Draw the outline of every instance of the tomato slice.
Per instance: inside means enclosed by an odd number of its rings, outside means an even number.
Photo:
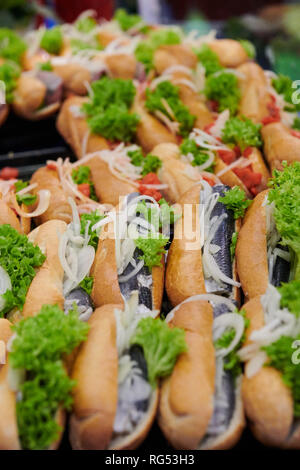
[[[209,183],[210,186],[214,186],[215,185],[215,181],[211,178],[207,177],[209,176],[203,175],[202,176],[202,177],[205,181]]]
[[[90,196],[90,185],[87,183],[82,183],[77,186],[79,191],[83,194],[88,197]]]
[[[14,179],[18,178],[19,174],[19,170],[17,168],[9,167],[4,167],[0,172],[0,178],[5,180]]]
[[[261,120],[261,122],[264,126],[265,125],[272,123],[279,122],[280,120],[280,118],[275,117],[271,116],[267,116]]]
[[[47,164],[47,168],[51,170],[55,170],[56,172],[57,168],[56,166],[55,163],[52,163],[50,162],[48,163]]]
[[[262,174],[254,172],[250,167],[247,167],[243,168],[236,168],[233,170],[235,174],[239,177],[246,187],[250,190],[252,187],[257,186],[262,183],[261,182],[262,178]]]
[[[218,150],[217,152],[219,156],[223,161],[225,163],[228,165],[235,161],[236,159],[236,154],[234,150]]]
[[[291,135],[295,137],[300,139],[300,131],[295,130],[291,130],[290,133]]]
[[[140,194],[152,197],[158,202],[161,198],[162,200],[162,195],[158,190],[149,188],[141,184],[139,187],[139,190]]]
[[[253,147],[250,146],[246,148],[243,152],[243,156],[247,158],[250,156],[253,150]]]

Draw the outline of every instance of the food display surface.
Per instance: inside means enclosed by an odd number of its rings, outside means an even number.
[[[259,449],[270,447],[288,449],[300,449],[300,374],[299,361],[300,328],[300,124],[297,88],[290,78],[264,69],[255,61],[255,49],[249,41],[217,38],[214,31],[202,36],[195,31],[186,34],[177,26],[148,25],[139,17],[118,9],[111,21],[96,21],[92,11],[86,11],[73,23],[19,33],[0,27],[0,79],[5,85],[5,102],[0,107],[0,449],[152,450]]]

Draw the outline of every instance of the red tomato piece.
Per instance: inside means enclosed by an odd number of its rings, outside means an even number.
[[[90,196],[90,185],[87,183],[82,183],[77,186],[79,191],[83,194],[88,197]]]
[[[7,180],[11,179],[18,178],[19,172],[17,168],[9,167],[4,167],[0,172],[0,178]]]
[[[300,138],[300,131],[295,130],[291,130],[290,133],[291,135],[297,138]]]
[[[249,189],[260,184],[262,179],[262,175],[263,174],[254,172],[250,167],[247,167],[243,168],[236,168],[233,170],[235,174],[239,177],[246,187]]]
[[[243,156],[247,158],[250,156],[253,150],[254,149],[250,146],[246,148],[243,152]]]
[[[217,152],[219,156],[223,161],[225,163],[228,165],[235,161],[236,159],[236,154],[234,150],[218,150]]]

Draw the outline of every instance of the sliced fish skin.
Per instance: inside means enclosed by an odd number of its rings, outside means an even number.
[[[220,216],[226,213],[226,218],[222,221],[215,234],[212,240],[212,243],[220,247],[219,251],[213,255],[221,272],[230,278],[233,278],[233,266],[231,258],[230,247],[233,233],[235,232],[235,222],[232,211],[227,209],[225,205],[220,202],[217,202],[211,214],[211,219],[215,216]],[[205,280],[205,287],[208,293],[213,293],[232,297],[233,293],[233,286],[224,283],[220,284],[211,278]],[[223,185],[216,185],[212,188],[214,193],[218,193],[220,196],[224,196],[226,192],[231,189],[229,186]]]
[[[279,287],[283,282],[288,282],[290,279],[290,262],[287,261],[280,257],[277,257],[276,260],[273,271],[272,275],[271,284],[275,286],[275,287]],[[288,252],[288,249],[282,245],[278,244],[277,247],[283,250]]]

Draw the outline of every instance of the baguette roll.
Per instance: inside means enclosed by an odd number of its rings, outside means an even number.
[[[188,68],[193,69],[197,66],[197,57],[195,53],[191,49],[191,48],[183,44],[178,44],[176,45],[163,45],[158,48],[157,49],[154,54],[154,66],[156,71],[158,75],[161,75],[164,71],[170,67],[178,65],[182,65]]]
[[[223,67],[235,68],[246,62],[250,60],[248,55],[241,43],[235,40],[231,39],[215,39],[215,40],[208,42],[208,46],[216,53],[219,59],[220,63]]]
[[[182,327],[185,331],[188,350],[179,357],[171,376],[163,381],[160,396],[158,419],[159,424],[168,441],[177,449],[226,449],[232,447],[239,439],[245,424],[240,393],[240,377],[235,381],[229,372],[223,371],[223,380],[219,383],[217,376],[217,365],[213,340],[213,322],[223,308],[224,314],[227,310],[221,300],[213,307],[211,303],[196,296],[174,308],[167,318],[171,327]],[[219,400],[222,395],[222,406]]]
[[[238,71],[243,75],[239,80],[239,85],[241,93],[241,99],[239,107],[239,114],[248,118],[257,123],[261,123],[262,119],[269,115],[268,105],[270,104],[271,98],[268,89],[268,82],[263,69],[259,65],[252,62],[248,62],[238,67]]]
[[[298,419],[294,415],[294,402],[290,387],[284,383],[281,372],[274,368],[269,366],[262,366],[261,368],[250,373],[248,368],[248,362],[246,362],[245,374],[243,378],[242,387],[242,396],[246,414],[250,422],[251,429],[256,438],[264,444],[270,446],[299,449],[300,447],[300,439]],[[265,326],[265,308],[269,309],[268,315],[272,315],[276,312],[270,311],[270,305],[274,305],[274,298],[279,295],[274,287],[269,286],[268,290],[264,296],[258,296],[253,298],[245,304],[243,308],[250,323],[246,333],[246,340],[243,346],[248,347],[254,346],[251,335]]]
[[[283,124],[278,122],[266,125],[262,129],[262,136],[264,144],[264,153],[271,169],[275,169],[282,170],[282,162],[286,160],[289,164],[295,161],[300,161],[300,139],[292,134],[291,130]]]
[[[37,183],[37,186],[33,189],[33,193],[37,194],[39,190],[46,189],[50,191],[50,200],[48,208],[45,212],[36,218],[37,225],[42,224],[50,220],[55,219],[61,220],[67,223],[71,222],[72,211],[67,199],[67,196],[60,182],[58,174],[56,170],[53,170],[47,167],[41,167],[33,175],[31,179],[31,184]]]
[[[117,346],[116,319],[116,309],[121,309],[122,305],[106,305],[97,309],[89,320],[90,328],[88,339],[80,349],[74,365],[72,376],[77,382],[74,392],[74,407],[70,422],[70,439],[73,449],[84,450],[101,450],[105,449],[122,450],[129,450],[134,449],[142,442],[149,430],[155,417],[158,401],[158,393],[156,389],[150,391],[145,406],[140,414],[139,419],[130,426],[130,430],[121,431],[122,427],[120,420],[122,416],[120,405],[126,398],[122,389],[122,385],[118,384],[118,374],[119,360]],[[129,407],[138,407],[138,403],[131,402]],[[143,375],[143,382],[148,378]]]
[[[129,299],[133,291],[137,290],[139,293],[139,303],[144,305],[151,310],[160,310],[162,300],[164,281],[164,259],[162,257],[160,266],[155,266],[150,270],[145,264],[135,273],[135,268],[127,261],[125,268],[120,268],[120,264],[123,256],[128,256],[128,253],[123,253],[122,243],[129,244],[135,244],[128,233],[122,241],[116,234],[116,224],[118,232],[127,229],[122,226],[122,221],[130,203],[140,196],[138,193],[131,193],[126,198],[116,217],[116,222],[111,222],[100,233],[99,240],[94,263],[91,272],[92,276],[98,281],[94,283],[91,296],[93,303],[97,307],[111,303],[118,303],[120,304]],[[140,261],[140,257],[142,253],[138,248],[133,248],[132,257],[137,266]],[[141,199],[147,200],[147,196],[141,196]]]
[[[82,158],[88,153],[92,153],[100,150],[110,148],[105,138],[91,133],[90,132],[86,119],[80,115],[80,109],[83,103],[86,102],[86,98],[74,96],[66,99],[61,108],[57,120],[57,129],[73,150],[78,159]]]
[[[233,233],[239,230],[239,222],[233,220],[233,215],[217,198],[216,193],[221,195],[230,188],[222,185],[217,185],[212,188],[205,181],[200,184],[195,185],[183,195],[179,202],[182,212],[182,217],[175,223],[174,238],[168,254],[166,272],[166,290],[170,301],[173,306],[177,305],[188,297],[205,292],[222,294],[239,301],[239,292],[235,262],[231,261],[230,246]],[[211,241],[215,245],[220,246],[221,249],[207,258],[209,250],[209,236],[202,246],[200,229],[204,230],[203,223],[207,224],[206,229],[208,234],[212,232],[211,221],[215,217],[214,221],[218,227]],[[216,274],[214,278],[205,273],[203,257],[204,252],[212,273],[221,270],[219,275],[226,276],[226,281],[222,283]],[[205,222],[206,205],[209,200],[213,201],[213,208],[209,220]],[[204,219],[200,217],[200,212],[204,207]]]

